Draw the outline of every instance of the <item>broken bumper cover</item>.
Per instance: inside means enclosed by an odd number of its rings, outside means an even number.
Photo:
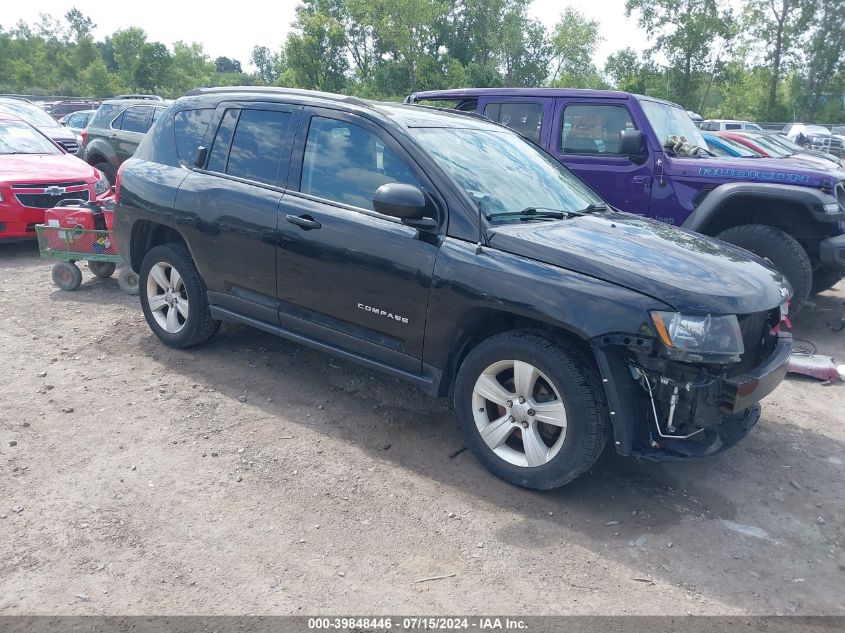
[[[616,450],[619,454],[634,456],[652,461],[672,461],[714,455],[734,445],[747,435],[760,418],[761,409],[758,402],[773,391],[786,375],[792,347],[792,337],[788,332],[780,332],[769,354],[761,364],[740,375],[729,377],[712,375],[712,398],[709,393],[697,402],[698,418],[708,419],[693,436],[684,437],[681,431],[675,438],[658,432],[665,424],[667,408],[666,402],[658,403],[658,409],[662,409],[659,428],[655,428],[653,403],[649,402],[648,395],[632,377],[626,351],[619,348],[597,347],[596,357],[604,382],[605,392],[610,406]],[[703,408],[713,408],[705,415]]]
[[[732,378],[725,379],[722,386],[720,406],[725,413],[732,414],[739,412],[755,404],[771,393],[782,381],[787,373],[789,359],[792,349],[792,335],[781,331],[772,354],[765,362],[746,373]]]

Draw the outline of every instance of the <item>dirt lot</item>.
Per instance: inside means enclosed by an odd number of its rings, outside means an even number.
[[[191,351],[172,351],[159,344],[144,323],[137,299],[121,294],[115,280],[99,281],[87,272],[81,290],[67,294],[51,285],[49,262],[39,259],[34,245],[0,245],[0,587],[0,614],[140,614],[483,613],[550,614],[639,613],[844,614],[845,582],[845,387],[791,378],[764,402],[763,420],[747,439],[727,454],[700,461],[656,466],[606,454],[587,476],[553,493],[534,493],[509,486],[487,474],[467,451],[450,457],[462,445],[447,403],[430,399],[402,383],[244,327],[225,324],[210,344]],[[845,333],[830,330],[845,311],[845,283],[821,296],[796,326],[796,334],[845,362]]]

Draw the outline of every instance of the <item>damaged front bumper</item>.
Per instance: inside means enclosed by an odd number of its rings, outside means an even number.
[[[592,342],[596,358],[601,373],[613,424],[615,445],[618,453],[658,461],[675,460],[716,454],[738,442],[753,428],[760,416],[759,401],[772,392],[785,377],[792,346],[792,337],[789,333],[773,331],[764,358],[754,367],[733,375],[729,366],[673,362],[659,357],[655,352],[651,341],[640,338],[634,343],[631,337],[603,337]]]

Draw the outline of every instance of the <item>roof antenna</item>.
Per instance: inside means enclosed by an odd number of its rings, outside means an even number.
[[[481,255],[483,251],[482,250],[483,234],[482,219],[483,215],[480,204],[476,204],[478,211],[478,236],[477,245],[475,251],[475,255]]]

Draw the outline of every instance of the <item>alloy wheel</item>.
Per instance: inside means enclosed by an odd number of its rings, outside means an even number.
[[[181,275],[172,265],[166,262],[158,262],[151,267],[147,280],[147,299],[151,313],[160,327],[169,333],[174,334],[180,332],[186,324],[189,314],[189,302],[186,288]]]
[[[515,360],[503,360],[488,366],[478,378],[473,389],[473,413],[477,429],[482,439],[497,456],[511,464],[522,467],[538,467],[546,464],[558,454],[564,443],[567,426],[566,407],[553,383],[536,367],[527,362]]]

